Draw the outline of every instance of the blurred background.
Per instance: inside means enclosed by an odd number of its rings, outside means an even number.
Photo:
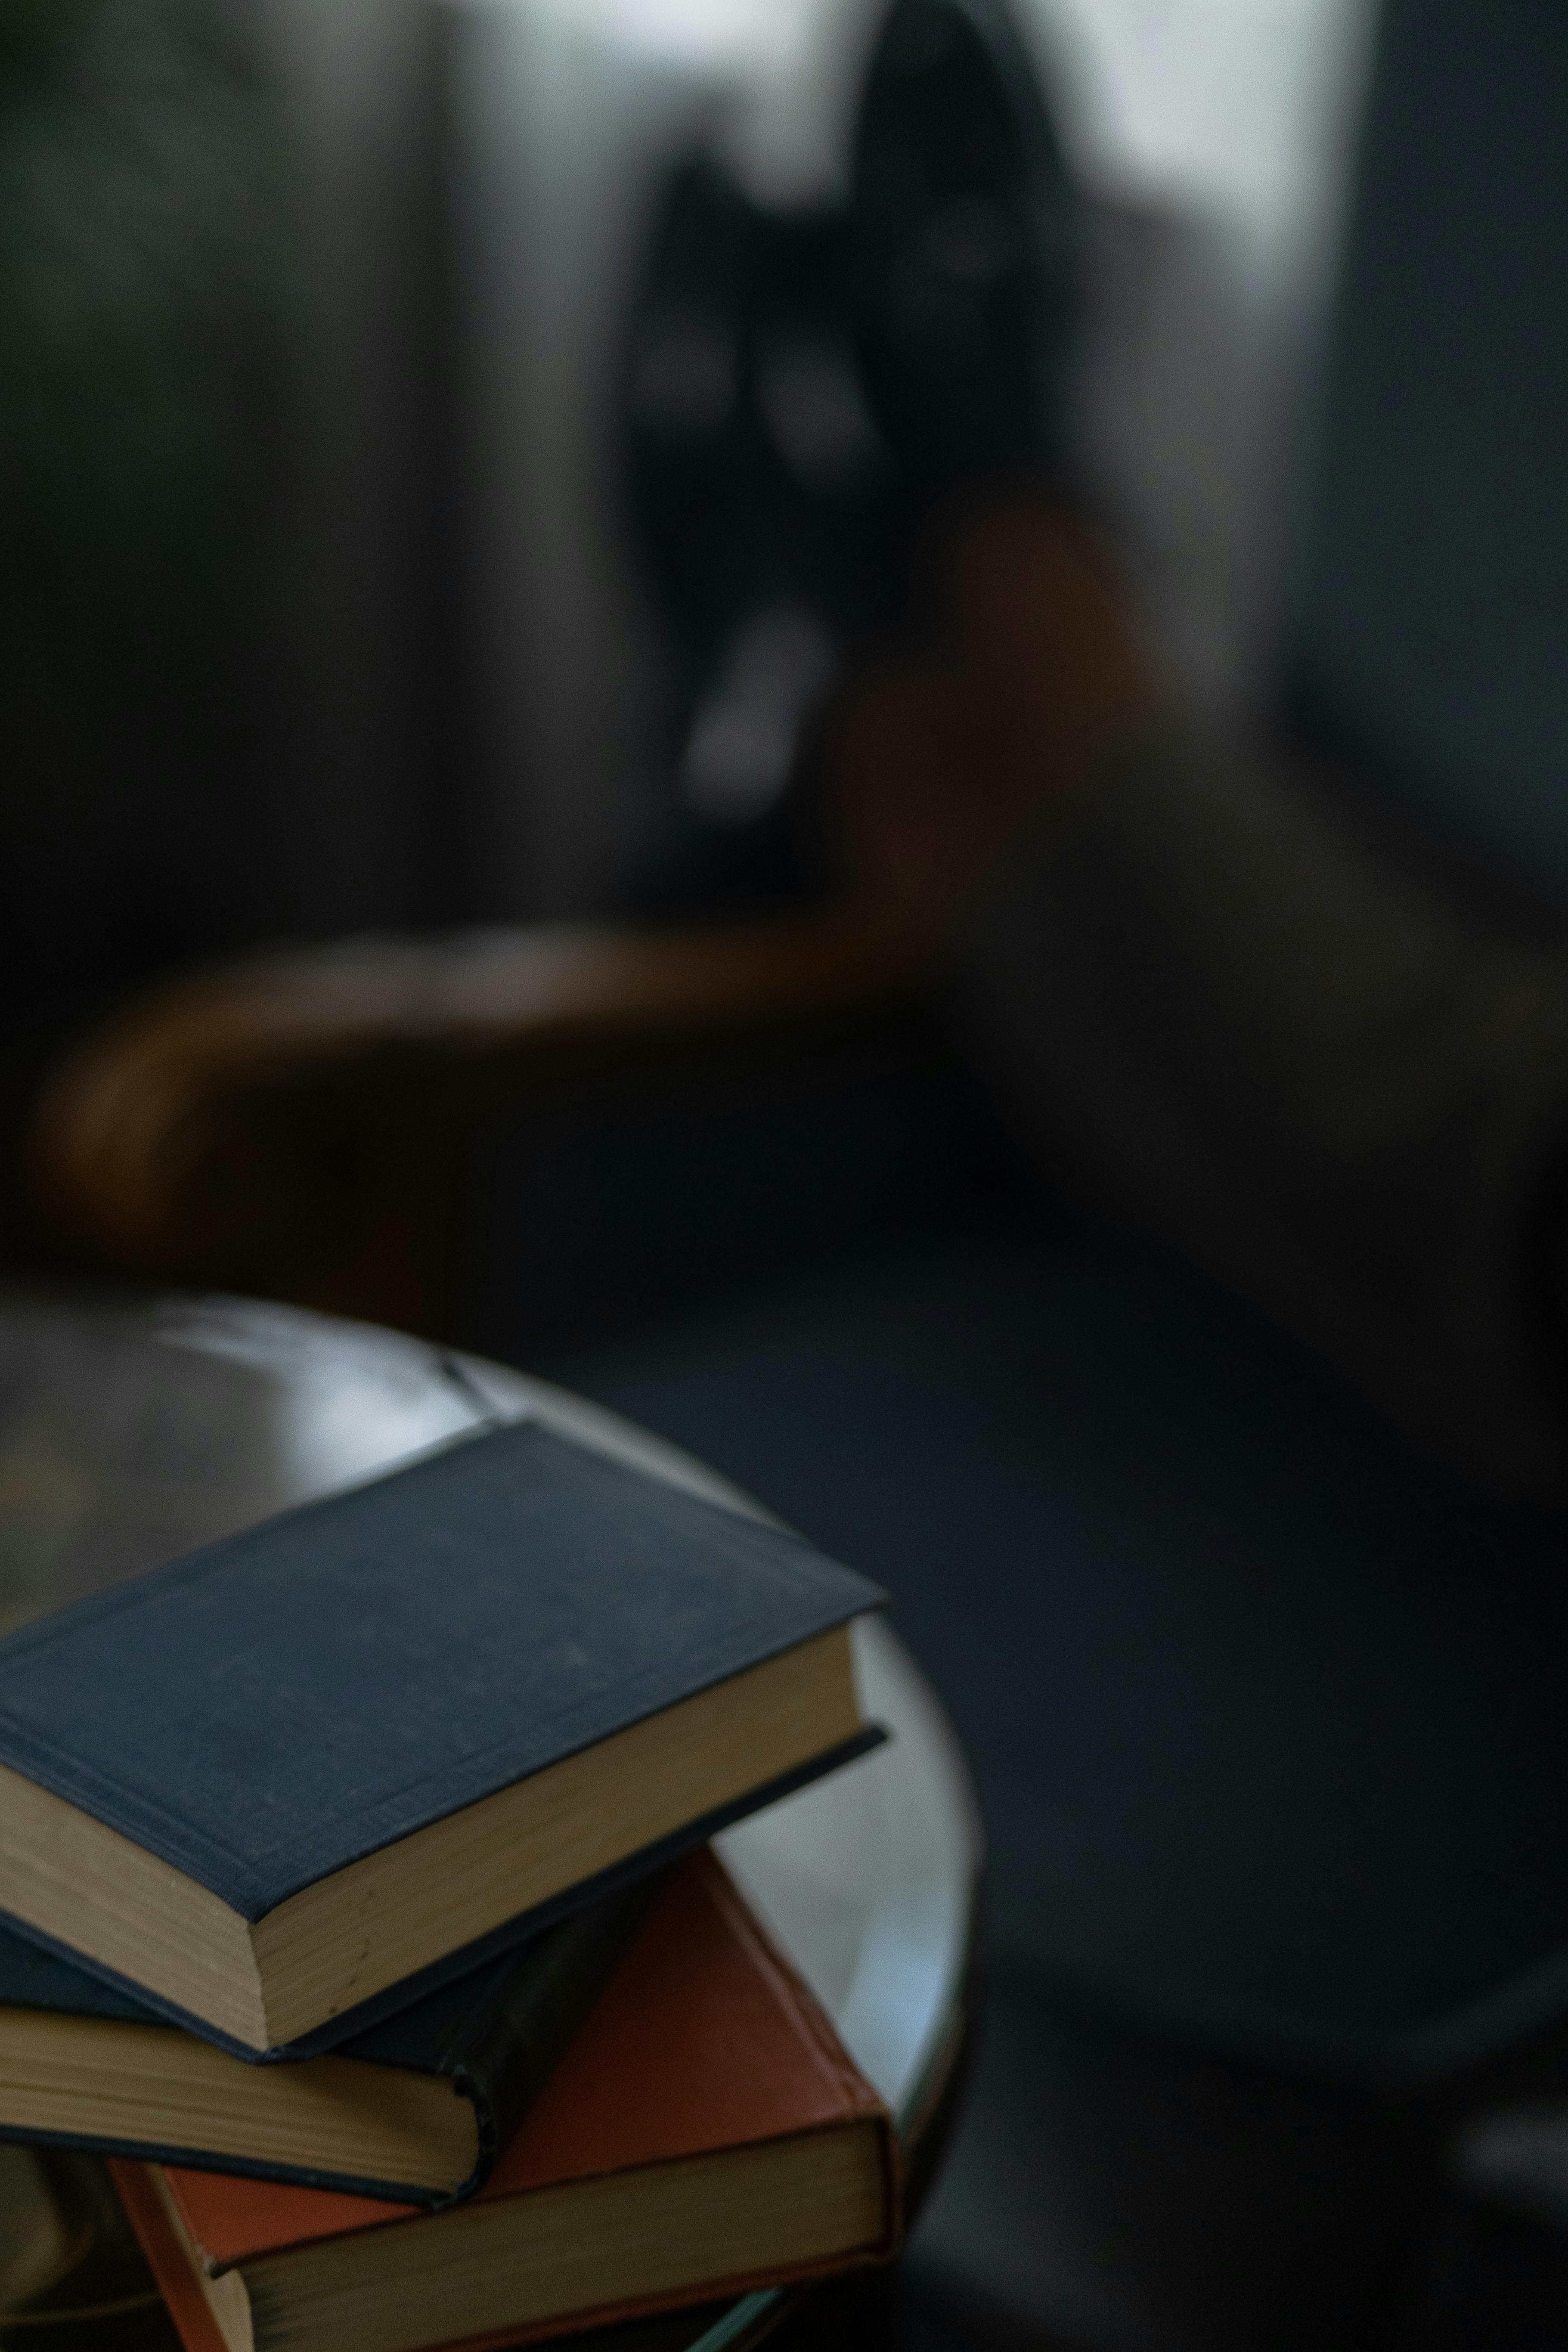
[[[837,200],[878,0],[4,0],[0,15],[0,1217],[8,1267],[259,1292],[477,1345],[557,1378],[680,1442],[887,1584],[968,1749],[993,1830],[992,2019],[966,2130],[915,2252],[934,2300],[908,2341],[1131,2347],[1561,2344],[1567,2322],[1563,2122],[1492,2168],[1513,2203],[1454,2220],[1457,2060],[1393,2087],[1386,2046],[1334,2074],[1301,2052],[1376,2012],[1366,2039],[1548,1961],[1561,2021],[1568,1708],[1541,1661],[1568,1656],[1561,1520],[1480,1503],[1259,1319],[1026,1181],[930,1004],[831,931],[773,947],[505,928],[617,921],[677,804],[680,657],[627,511],[627,334],[672,169],[700,150],[761,205],[803,212]],[[1086,303],[1066,402],[1068,471],[1107,522],[1159,665],[1194,708],[1244,732],[1291,725],[1404,811],[1403,846],[1564,938],[1568,776],[1568,16],[1517,0],[1017,0],[1083,198]],[[843,384],[806,352],[773,387],[792,446],[837,429]],[[253,982],[226,958],[361,939]],[[54,1072],[52,1159],[37,1152],[34,1104]]]
[[[798,205],[839,187],[860,59],[879,12],[858,0],[287,0],[260,10],[151,0],[87,0],[56,14],[57,60],[12,58],[4,89],[6,258],[32,292],[13,303],[13,495],[21,507],[5,590],[29,652],[10,664],[2,989],[14,1020],[72,1010],[171,967],[261,938],[578,913],[610,905],[660,798],[661,637],[617,508],[614,406],[620,334],[660,172],[698,141],[716,146],[759,197]],[[1025,15],[1091,203],[1093,297],[1074,428],[1172,663],[1209,707],[1244,708],[1270,674],[1291,463],[1323,309],[1368,39],[1366,0],[1030,0]],[[52,299],[46,360],[26,345]],[[26,380],[48,367],[60,398]]]

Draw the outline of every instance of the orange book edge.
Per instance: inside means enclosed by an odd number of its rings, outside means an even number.
[[[651,1963],[672,1958],[671,1936],[708,1911],[731,1946],[824,2071],[842,2086],[847,2110],[879,2118],[888,2228],[880,2243],[842,2257],[757,2273],[738,2274],[487,2334],[448,2340],[453,2352],[500,2352],[500,2348],[875,2264],[895,2252],[901,2228],[901,2164],[890,2117],[847,2054],[815,1997],[766,1935],[716,1858],[705,1852],[677,1869],[604,1997],[479,2199],[487,2202],[560,2177],[592,2178],[592,2152],[582,2147],[581,2107],[594,2083],[618,2078],[605,2061],[616,2053],[654,2069],[667,2036],[642,2034],[638,2017]],[[189,2206],[180,2189],[292,2218],[296,2227],[270,2236],[271,2247],[428,2218],[416,2209],[319,2191],[167,2168],[163,2176],[190,2221]],[[154,2185],[154,2167],[112,2158],[108,2168],[188,2352],[226,2352],[223,2338]],[[552,2144],[570,2143],[575,2131],[579,2159],[558,2176],[546,2160]],[[230,2262],[268,2249],[266,2230],[255,2244],[229,2252]],[[743,2145],[745,2140],[720,2137],[712,2146]],[[194,2223],[191,2233],[199,2245],[208,2242]]]

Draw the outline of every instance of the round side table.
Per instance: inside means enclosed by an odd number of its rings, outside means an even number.
[[[221,1299],[138,1302],[15,1295],[0,1303],[0,1632],[301,1500],[362,1481],[465,1429],[532,1416],[575,1441],[740,1510],[759,1507],[688,1456],[578,1399],[507,1369],[383,1331],[272,1307]],[[867,1709],[894,1734],[876,1754],[731,1829],[718,1842],[725,1862],[827,2011],[847,2048],[896,2116],[917,2202],[941,2145],[964,2042],[982,1838],[962,1756],[936,1699],[885,1622],[857,1626],[857,1664]],[[100,2352],[171,2352],[176,2342],[96,2161],[0,2146],[0,2346],[67,2341]],[[639,2328],[606,2330],[630,2352],[736,2352],[812,2303],[810,2291],[752,2294]]]

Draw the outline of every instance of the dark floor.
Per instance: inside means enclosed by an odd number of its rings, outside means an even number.
[[[910,2255],[910,2322],[951,2340],[1044,2339],[1126,2352],[1394,2345],[1424,2263],[1439,2192],[1441,2132],[1421,2095],[1375,2087],[1391,2063],[1462,2080],[1478,2047],[1515,2030],[1568,1943],[1560,1791],[1568,1785],[1568,1591],[1559,1528],[1488,1507],[1420,1466],[1307,1368],[1160,1270],[1088,1244],[932,1241],[824,1268],[534,1367],[686,1446],[890,1590],[895,1623],[942,1693],[971,1758],[990,1835],[989,2011],[962,2131]]]

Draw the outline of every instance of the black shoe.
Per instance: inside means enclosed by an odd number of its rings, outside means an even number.
[[[752,204],[711,160],[683,163],[668,181],[633,307],[624,372],[624,478],[629,518],[669,636],[673,675],[669,812],[631,890],[637,911],[671,917],[743,912],[818,896],[825,881],[800,752],[848,648],[898,604],[908,530],[935,497],[974,476],[1059,470],[1066,371],[1079,310],[1077,203],[1036,77],[1000,0],[895,0],[872,53],[858,116],[850,209],[773,215]]]
[[[673,681],[668,764],[674,805],[632,888],[637,910],[670,917],[740,912],[800,899],[815,887],[785,794],[803,734],[836,675],[842,647],[873,620],[891,592],[895,474],[858,391],[847,277],[847,220],[841,210],[773,214],[752,203],[718,165],[706,158],[679,164],[666,184],[634,302],[623,363],[623,481],[626,512],[667,634]]]
[[[896,0],[870,57],[854,140],[849,265],[861,378],[871,411],[900,467],[909,500],[916,504],[973,477],[1026,471],[1056,476],[1061,468],[1066,379],[1081,305],[1078,200],[1033,65],[1001,0]]]

